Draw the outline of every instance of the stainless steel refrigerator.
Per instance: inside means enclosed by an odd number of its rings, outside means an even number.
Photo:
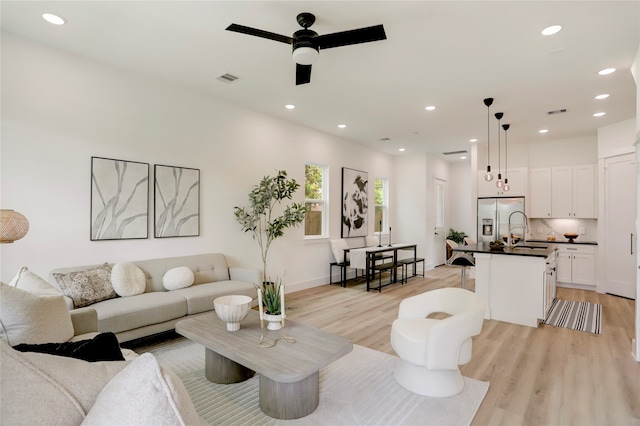
[[[478,223],[477,242],[481,242],[488,243],[497,239],[501,239],[509,233],[508,227],[509,217],[513,212],[518,211],[525,212],[525,197],[482,197],[477,200]],[[524,229],[525,223],[525,217],[521,214],[514,214],[511,218],[511,225],[514,235],[520,235],[523,240],[526,238]]]

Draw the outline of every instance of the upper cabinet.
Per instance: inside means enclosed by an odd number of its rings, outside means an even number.
[[[513,196],[526,196],[527,180],[527,167],[524,168],[518,168],[508,169],[502,176],[504,181],[505,175],[511,188],[505,192],[502,188],[496,188],[497,171],[493,171],[494,175],[494,179],[487,183],[484,179],[485,171],[479,171],[477,180],[478,184],[478,197],[493,197],[500,196],[504,197]]]
[[[579,166],[555,167],[551,168],[531,169],[530,174],[530,192],[529,201],[531,217],[540,218],[596,218],[596,170],[595,165],[583,165]]]
[[[530,190],[528,202],[529,206],[529,213],[530,217],[539,218],[551,218],[552,213],[551,208],[552,204],[551,199],[551,168],[536,168],[530,170],[530,175],[529,179],[530,185]]]

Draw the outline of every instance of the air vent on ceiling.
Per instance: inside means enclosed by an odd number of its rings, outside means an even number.
[[[236,81],[239,78],[229,73],[226,73],[222,75],[218,77],[217,76],[217,80],[227,83],[231,83]]]
[[[382,137],[384,138],[380,138],[379,141],[390,141],[391,139],[387,137]]]
[[[465,154],[469,152],[465,150],[464,150],[460,150],[458,151],[444,152],[443,155],[454,155]]]
[[[565,109],[561,109],[557,110],[549,111],[547,113],[548,115],[552,115],[564,113],[568,110]]]

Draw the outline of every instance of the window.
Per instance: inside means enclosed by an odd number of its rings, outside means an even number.
[[[328,171],[326,166],[309,163],[305,165],[305,205],[307,209],[305,216],[305,237],[318,237],[327,235],[328,225]]]
[[[374,232],[380,232],[388,228],[389,225],[388,220],[388,179],[376,178],[375,181],[375,221]]]

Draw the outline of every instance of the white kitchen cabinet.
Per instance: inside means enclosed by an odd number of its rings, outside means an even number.
[[[503,169],[502,177],[504,181],[505,175],[506,175],[510,187],[510,191],[505,191],[501,188],[497,188],[496,185],[498,170],[492,170],[494,177],[493,181],[487,182],[484,179],[484,175],[487,171],[479,171],[477,180],[478,184],[478,197],[492,197],[501,196],[505,197],[512,196],[526,196],[527,178],[527,167],[522,168],[515,168],[507,170],[505,174]]]
[[[533,218],[596,218],[596,170],[595,165],[583,165],[581,166],[573,166],[531,169],[529,176],[529,216]]]
[[[596,218],[595,197],[595,187],[596,183],[595,174],[595,165],[583,165],[581,166],[555,167],[551,168],[551,217],[556,218]]]
[[[573,218],[597,218],[596,207],[596,169],[595,165],[584,165],[582,166],[574,166],[572,172],[572,188]]]
[[[552,213],[551,186],[551,168],[536,168],[530,170],[529,181],[530,186],[528,202],[529,202],[529,216],[533,218],[550,218]]]
[[[561,283],[588,285],[595,285],[595,247],[590,245],[570,245],[560,244],[558,249],[557,270],[557,281]]]

